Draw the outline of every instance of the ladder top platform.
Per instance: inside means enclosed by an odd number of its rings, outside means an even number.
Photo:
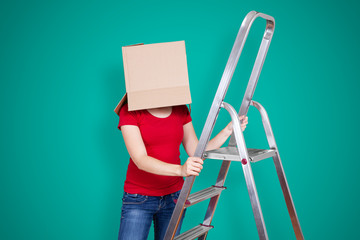
[[[221,148],[213,150],[207,151],[206,151],[203,156],[208,159],[224,160],[233,161],[239,161],[243,160],[241,159],[236,146],[230,146]],[[248,148],[247,151],[251,162],[255,162],[268,158],[275,156],[277,150],[273,149],[258,149]]]

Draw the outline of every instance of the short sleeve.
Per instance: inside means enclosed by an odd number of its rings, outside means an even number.
[[[183,105],[183,125],[184,125],[192,121],[192,119],[190,115],[190,113],[187,106],[185,105]]]
[[[124,104],[121,108],[119,114],[119,121],[118,128],[121,132],[121,126],[126,125],[134,125],[138,126],[137,114],[133,111],[128,111],[128,104]]]

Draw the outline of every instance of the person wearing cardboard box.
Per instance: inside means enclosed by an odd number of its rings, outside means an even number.
[[[124,188],[120,225],[118,239],[125,240],[147,239],[151,224],[154,221],[155,240],[162,240],[164,236],[178,197],[184,181],[183,177],[194,175],[198,176],[202,169],[203,160],[197,157],[193,157],[198,141],[192,122],[190,113],[186,105],[191,103],[189,84],[187,73],[185,46],[184,41],[143,45],[135,45],[123,47],[123,56],[126,87],[127,92],[114,110],[119,116],[119,122],[118,127],[122,132],[125,144],[130,156]],[[232,123],[230,122],[219,134],[209,141],[206,150],[218,149],[232,133]],[[182,143],[189,158],[181,165],[179,148]],[[247,124],[247,117],[241,116],[243,120],[241,127],[244,132]],[[175,234],[180,234],[182,219]]]

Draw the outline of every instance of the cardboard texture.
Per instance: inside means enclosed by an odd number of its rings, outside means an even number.
[[[185,41],[150,44],[139,44],[122,47],[126,90],[126,93],[120,101],[114,110],[118,115],[121,107],[127,99],[129,111],[187,104],[191,104],[191,99],[186,58]]]

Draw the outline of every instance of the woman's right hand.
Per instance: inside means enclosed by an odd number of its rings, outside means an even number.
[[[200,172],[203,167],[202,164],[203,164],[203,160],[201,158],[197,157],[189,157],[185,163],[181,167],[181,176],[185,177],[192,176],[190,175],[198,176]]]

